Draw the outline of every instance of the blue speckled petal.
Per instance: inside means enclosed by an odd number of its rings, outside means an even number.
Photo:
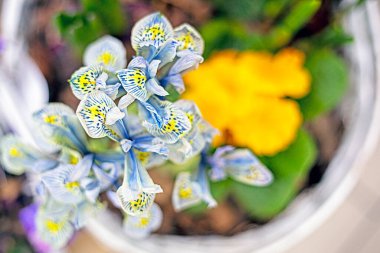
[[[173,104],[175,106],[184,112],[188,118],[192,126],[196,126],[202,118],[201,113],[198,107],[194,102],[189,100],[182,99],[177,101]]]
[[[120,204],[124,212],[125,212],[129,215],[134,216],[139,216],[144,214],[148,212],[152,205],[156,194],[154,193],[150,193],[142,191],[133,191],[129,189],[125,187],[127,186],[123,185],[117,190],[117,195],[120,202]]]
[[[109,111],[116,106],[112,99],[102,92],[97,91],[88,95],[85,99],[81,101],[77,109],[77,115],[83,127],[89,136],[93,138],[101,138],[107,136],[117,141],[121,139],[121,135],[117,128],[106,124],[106,116]]]
[[[160,186],[155,184],[147,172],[145,168],[143,168],[140,162],[137,158],[133,150],[131,150],[126,154],[125,161],[124,176],[123,183],[117,191],[117,195],[120,201],[122,209],[127,213],[131,215],[140,215],[148,211],[152,204],[156,193],[163,192]]]
[[[148,212],[143,215],[139,216],[133,216],[127,215],[124,219],[123,228],[127,236],[136,239],[140,239],[145,238],[150,235],[150,233],[158,229],[162,222],[163,216],[162,212],[160,208],[157,204],[153,203],[152,207]]]
[[[174,29],[174,37],[178,42],[179,43],[178,50],[181,51],[186,50],[190,50],[197,53],[197,54],[202,55],[204,48],[204,42],[201,36],[197,30],[195,28],[188,24],[183,24]]]
[[[139,68],[127,68],[116,72],[117,76],[119,79],[124,89],[131,95],[137,99],[141,101],[146,101],[148,98],[148,92],[146,87],[146,83],[148,79],[146,75],[145,71]]]
[[[141,48],[145,46],[153,46],[158,49],[165,43],[168,39],[173,37],[173,29],[167,18],[162,15],[162,14],[157,12],[149,15],[145,17],[136,23],[132,30],[131,38],[131,42],[133,49],[138,53],[136,54],[141,55]]]
[[[161,101],[153,96],[148,100],[148,101],[155,110],[157,115],[161,119],[158,121],[156,121],[149,119],[143,122],[143,126],[147,129],[148,132],[154,136],[159,138],[165,142],[170,143],[174,143],[185,135],[189,132],[191,128],[191,124],[185,112],[184,112],[171,103],[166,101]],[[151,114],[155,114],[154,112]]]
[[[70,85],[73,92],[76,97],[81,100],[84,99],[85,95],[88,94],[97,89],[97,79],[102,75],[103,71],[103,67],[100,65],[94,65],[96,66],[91,66],[83,67],[78,70],[74,72],[69,80]]]

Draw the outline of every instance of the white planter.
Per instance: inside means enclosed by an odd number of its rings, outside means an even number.
[[[32,113],[38,110],[45,105],[48,101],[49,94],[46,80],[36,65],[28,54],[27,48],[25,45],[25,31],[23,31],[23,24],[28,17],[24,16],[25,8],[25,4],[24,0],[5,0],[0,3],[1,9],[1,31],[0,38],[5,44],[5,49],[0,54],[0,93],[1,97],[0,102],[0,138],[2,128],[7,131],[9,130],[23,137],[26,142],[33,143],[36,141],[36,134],[31,132]]]
[[[372,153],[379,136],[380,126],[380,106],[379,102],[380,94],[380,81],[375,73],[380,73],[380,36],[376,36],[380,30],[380,3],[376,1],[367,1],[367,3],[348,15],[345,20],[346,29],[354,36],[355,41],[345,51],[346,57],[350,65],[351,72],[351,89],[342,106],[342,114],[346,128],[342,142],[322,181],[312,189],[299,195],[295,201],[278,217],[264,226],[240,234],[232,237],[210,236],[191,236],[153,235],[148,239],[141,241],[128,239],[124,234],[120,223],[111,213],[106,212],[91,220],[87,228],[96,238],[115,252],[130,252],[137,253],[144,252],[177,253],[216,252],[220,253],[229,252],[284,252],[301,241],[306,236],[320,226],[323,222],[346,198],[354,186],[361,171],[361,167]]]

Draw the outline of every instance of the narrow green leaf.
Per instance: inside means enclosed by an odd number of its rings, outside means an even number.
[[[306,1],[298,1],[290,10],[290,11],[283,20],[272,29],[271,33],[269,33],[267,39],[268,47],[274,50],[282,47],[289,43],[295,34],[312,18],[319,8],[321,4],[321,0],[310,0]]]
[[[265,16],[271,19],[274,19],[284,11],[288,5],[294,1],[295,0],[267,0],[265,3],[264,10]]]
[[[316,49],[320,48],[319,49],[327,47],[334,48],[339,47],[345,44],[352,42],[353,40],[352,36],[346,33],[344,29],[339,25],[334,25],[334,24],[327,27],[322,31],[314,36],[310,38],[306,38],[298,42],[297,43],[297,44],[306,49],[311,48]]]

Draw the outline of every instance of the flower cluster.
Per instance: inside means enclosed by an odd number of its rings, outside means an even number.
[[[16,136],[8,136],[1,141],[2,160],[8,172],[15,174],[27,173],[33,194],[39,207],[36,217],[37,231],[43,240],[58,248],[66,244],[76,229],[81,228],[91,214],[103,206],[99,200],[99,195],[104,192],[112,204],[121,210],[125,217],[124,226],[127,235],[138,238],[146,236],[160,226],[163,215],[158,205],[154,203],[155,195],[162,192],[160,185],[155,184],[149,174],[148,169],[161,165],[167,161],[180,164],[195,156],[201,156],[198,168],[194,171],[178,173],[172,197],[174,208],[179,211],[203,201],[211,208],[217,204],[210,192],[209,179],[217,181],[228,177],[250,185],[261,186],[269,184],[272,180],[272,174],[248,149],[239,149],[229,146],[221,147],[211,153],[210,144],[217,132],[202,116],[196,104],[188,100],[170,102],[166,99],[168,86],[181,93],[185,90],[182,74],[197,67],[202,61],[203,41],[198,32],[187,23],[173,29],[166,18],[157,12],[140,20],[133,28],[131,42],[136,54],[127,66],[126,51],[121,41],[111,36],[101,38],[89,45],[85,52],[83,61],[85,66],[74,72],[69,81],[73,93],[81,101],[75,113],[63,104],[50,104],[33,115],[43,138],[43,147],[38,148],[25,144]],[[92,138],[108,138],[118,145],[111,146],[106,152],[98,152],[90,143],[85,133]],[[43,152],[47,145],[52,152]]]
[[[193,99],[204,113],[204,117],[212,124],[221,131],[222,135],[215,140],[217,144],[224,143],[248,147],[258,155],[274,155],[284,150],[295,140],[298,131],[302,124],[302,116],[297,102],[291,99],[298,99],[308,94],[311,84],[311,76],[304,66],[304,53],[296,49],[286,48],[273,55],[269,53],[248,51],[240,52],[229,50],[218,52],[211,57],[197,70],[187,74],[185,77],[187,88],[184,98]]]

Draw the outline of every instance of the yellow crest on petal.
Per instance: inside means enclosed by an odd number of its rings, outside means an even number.
[[[62,222],[56,222],[52,220],[49,219],[45,221],[45,225],[47,230],[51,233],[53,234],[57,234],[62,228],[63,226]]]
[[[115,64],[116,60],[116,58],[113,54],[108,51],[106,51],[102,52],[99,56],[98,55],[97,62],[104,63],[106,65]]]
[[[21,157],[22,155],[22,153],[15,147],[11,147],[9,150],[9,155],[12,157]]]
[[[72,191],[79,187],[80,186],[79,182],[75,181],[71,182],[67,182],[65,185],[66,189],[70,190],[71,191]]]

